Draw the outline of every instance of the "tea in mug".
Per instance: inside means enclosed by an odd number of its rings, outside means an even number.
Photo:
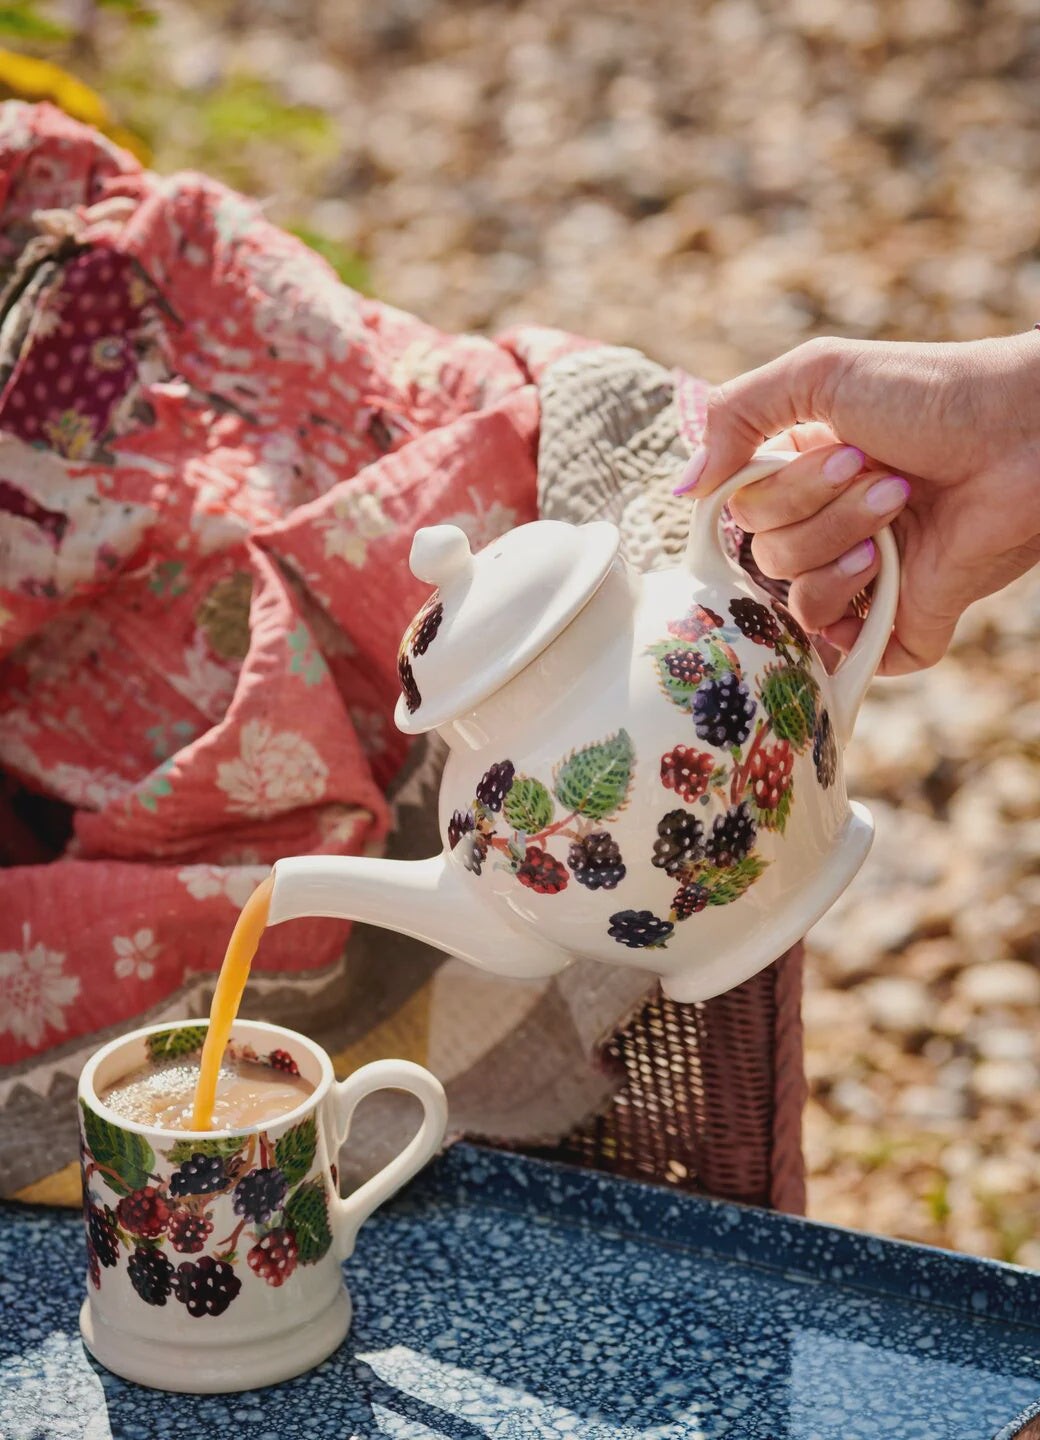
[[[271,1066],[244,1059],[225,1059],[218,1071],[211,1126],[214,1130],[239,1130],[267,1124],[301,1105],[315,1088],[298,1074],[283,1072]],[[173,1059],[141,1066],[99,1094],[103,1103],[122,1119],[173,1130],[194,1130],[193,1113],[200,1072],[199,1060]]]

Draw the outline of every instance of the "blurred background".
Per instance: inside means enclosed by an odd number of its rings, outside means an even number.
[[[494,330],[527,319],[640,350],[718,382],[817,334],[958,340],[1025,329],[1040,317],[1040,0],[379,0],[41,0],[0,5],[0,95],[48,99],[107,131],[161,171],[199,168],[264,201],[269,215],[322,253],[346,281],[449,330]],[[806,1117],[811,1213],[819,1218],[1040,1266],[1040,688],[1036,651],[1040,578],[1031,577],[968,614],[949,659],[930,673],[877,685],[867,702],[850,759],[850,789],[875,810],[879,837],[865,872],[813,936],[805,1003],[811,1097]]]

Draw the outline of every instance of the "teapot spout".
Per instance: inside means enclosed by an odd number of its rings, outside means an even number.
[[[423,861],[396,861],[359,857],[327,856],[296,856],[276,861],[267,924],[272,925],[303,917],[331,917],[365,922],[423,940],[485,971],[517,979],[550,977],[566,968],[573,958],[568,952],[497,918],[464,885],[457,869],[443,854]]]

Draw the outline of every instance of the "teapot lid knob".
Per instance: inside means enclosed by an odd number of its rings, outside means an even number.
[[[473,568],[473,557],[466,532],[454,525],[438,525],[420,529],[415,534],[411,549],[409,563],[412,574],[417,579],[438,588],[444,587],[453,581],[469,575]]]

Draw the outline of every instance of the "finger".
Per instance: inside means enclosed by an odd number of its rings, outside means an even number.
[[[889,677],[910,674],[935,665],[945,654],[953,637],[955,626],[942,624],[923,632],[919,631],[912,622],[902,623],[898,615],[896,625],[877,670],[877,675]],[[826,641],[845,653],[851,649],[861,630],[863,622],[846,616],[836,623],[825,627],[820,633]]]
[[[866,539],[833,563],[796,576],[790,587],[788,603],[796,618],[810,633],[823,634],[826,639],[831,640],[830,628],[845,620],[852,598],[871,581],[879,571],[879,555],[874,540]]]
[[[751,508],[751,522],[744,527],[753,532],[752,550],[757,564],[765,575],[775,578],[792,578],[835,562],[863,541],[875,535],[881,527],[892,522],[906,506],[910,493],[910,484],[903,478],[866,471],[847,490],[808,518],[774,528],[762,525],[756,504]]]
[[[865,467],[863,451],[851,446],[831,445],[809,450],[774,474],[743,489],[729,503],[729,510],[737,524],[750,533],[781,528],[810,518],[830,503],[844,486],[848,485]]]
[[[794,426],[765,442],[761,448],[768,450],[772,449],[793,450],[803,453],[822,446],[841,444],[830,426],[821,422],[811,422]]]
[[[770,363],[728,382],[712,391],[708,398],[706,422],[701,444],[692,456],[676,493],[697,487],[698,494],[708,495],[746,463],[763,440],[802,422],[827,419],[829,394],[840,373],[847,350],[845,342],[830,339],[809,341]]]

